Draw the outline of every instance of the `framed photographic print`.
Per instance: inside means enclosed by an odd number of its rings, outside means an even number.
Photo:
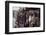
[[[26,2],[14,1],[6,1],[5,4],[5,32],[6,34],[10,34],[23,33],[27,33],[40,32],[44,32],[45,30],[45,3],[41,3],[33,2]]]

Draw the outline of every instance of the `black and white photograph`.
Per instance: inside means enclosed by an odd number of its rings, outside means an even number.
[[[23,2],[11,1],[6,1],[5,4],[5,8],[6,6],[5,11],[6,9],[5,14],[6,19],[5,22],[6,22],[5,25],[6,26],[5,29],[6,29],[5,32],[7,34],[11,33],[12,34],[18,33],[22,33],[33,32],[31,33],[36,32],[44,32],[45,28],[44,30],[44,23],[45,25],[44,19],[45,21],[44,17],[45,18],[44,14],[45,10],[44,12],[45,7],[44,9],[44,3],[40,3],[32,2]]]
[[[20,28],[23,27],[21,28],[26,27],[40,27],[40,8],[34,8],[22,7],[13,7],[13,27],[16,28]]]

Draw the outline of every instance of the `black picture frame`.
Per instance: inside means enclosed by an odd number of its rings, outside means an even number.
[[[35,2],[26,2],[14,1],[5,1],[5,34],[13,34],[24,33],[29,33],[40,32],[45,32],[45,3],[41,3]],[[20,32],[9,32],[9,3],[19,3],[23,4],[21,3],[26,4],[32,4],[43,5],[43,21],[44,19],[43,24],[44,22],[43,26],[43,30],[36,31],[32,31]]]

